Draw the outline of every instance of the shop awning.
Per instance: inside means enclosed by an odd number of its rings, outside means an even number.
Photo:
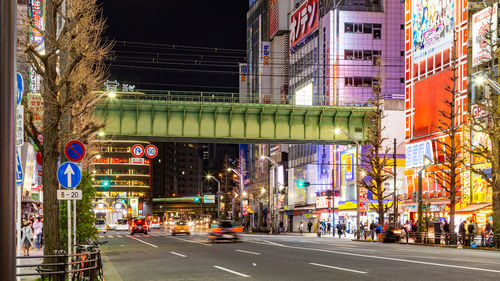
[[[488,203],[483,203],[481,204],[472,204],[467,206],[461,209],[457,210],[456,209],[456,213],[464,213],[477,211],[491,206],[493,205]]]

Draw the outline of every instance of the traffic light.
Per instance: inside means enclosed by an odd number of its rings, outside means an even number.
[[[306,187],[310,186],[310,182],[309,182],[302,180],[297,180],[297,186],[300,187]]]
[[[109,187],[110,183],[109,180],[104,180],[102,183],[103,187]]]
[[[195,203],[199,203],[201,199],[199,196],[196,196],[194,199]]]

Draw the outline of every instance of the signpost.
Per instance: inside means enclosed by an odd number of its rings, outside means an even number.
[[[134,157],[142,157],[144,154],[144,148],[143,146],[139,144],[135,144],[132,148],[132,153]]]
[[[77,140],[70,140],[66,145],[64,151],[65,155],[67,159],[73,162],[78,162],[82,160],[85,156],[86,151],[85,147],[83,143]]]
[[[16,185],[22,185],[23,181],[23,172],[20,159],[18,150],[16,148]]]
[[[158,152],[158,150],[156,146],[151,144],[145,148],[145,153],[147,157],[151,158],[155,158],[157,156]]]

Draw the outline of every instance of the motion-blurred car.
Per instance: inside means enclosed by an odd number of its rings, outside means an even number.
[[[116,230],[117,226],[117,223],[112,223],[108,224],[107,228],[109,231],[114,230]]]
[[[177,221],[171,228],[171,234],[175,236],[177,234],[183,234],[190,235],[190,231],[189,227],[188,222],[184,220],[179,220],[181,221]]]
[[[150,224],[149,227],[150,225],[150,229],[158,229],[159,231],[160,227],[160,221],[157,219],[153,219]]]
[[[107,231],[107,227],[104,219],[97,219],[95,223],[95,226],[98,232],[101,232],[106,233]]]
[[[116,231],[128,231],[129,229],[128,220],[126,219],[119,219],[116,224]]]
[[[234,222],[230,221],[219,221],[221,222],[212,223],[210,231],[208,237],[210,242],[214,242],[218,240],[230,240],[234,242],[236,242],[239,238],[239,233],[243,232],[243,228],[235,224]]]
[[[130,227],[130,234],[132,235],[135,233],[144,233],[146,236],[148,233],[148,229],[149,231],[148,225],[145,219],[134,219],[131,224]]]

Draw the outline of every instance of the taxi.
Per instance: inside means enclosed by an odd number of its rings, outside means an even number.
[[[171,228],[171,233],[174,237],[177,234],[183,234],[190,235],[190,231],[189,227],[188,222],[184,220],[182,220],[175,222],[175,223]]]

